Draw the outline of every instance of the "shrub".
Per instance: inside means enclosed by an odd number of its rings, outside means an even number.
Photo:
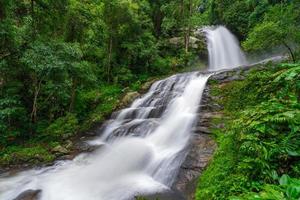
[[[78,121],[75,115],[70,113],[69,113],[64,117],[59,118],[52,123],[48,128],[46,128],[44,136],[60,140],[68,138],[76,133],[79,127],[78,126]]]
[[[30,147],[18,146],[13,146],[9,147],[0,153],[0,164],[3,165],[22,163],[26,162],[28,164],[33,164],[43,162],[50,162],[54,159],[53,155],[49,153],[48,149],[40,145],[31,144],[31,146]]]
[[[223,130],[219,130],[215,131],[219,146],[211,164],[200,179],[196,195],[197,199],[258,199],[298,199],[300,194],[299,180],[300,176],[299,170],[300,166],[299,158],[300,156],[300,103],[299,99],[300,77],[300,64],[283,64],[276,67],[265,68],[264,70],[254,70],[247,76],[246,80],[230,83],[220,88],[214,86],[214,94],[219,95],[218,101],[224,105],[226,116],[225,121],[227,127]],[[288,178],[288,176],[294,176],[294,178]],[[222,88],[222,92],[218,91]]]

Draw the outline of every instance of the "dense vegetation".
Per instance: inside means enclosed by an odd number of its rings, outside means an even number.
[[[201,23],[210,25],[213,24],[222,24],[227,26],[243,43],[244,48],[248,51],[256,52],[260,51],[264,51],[264,53],[275,47],[282,47],[289,52],[291,56],[291,60],[295,61],[297,59],[295,53],[297,45],[300,43],[300,34],[299,30],[300,26],[300,2],[297,0],[203,0],[200,7],[201,15]]]
[[[289,53],[291,62],[299,63],[300,23],[300,2],[295,0],[107,0],[1,0],[0,5],[0,165],[14,164],[20,162],[48,162],[56,158],[51,149],[61,146],[69,146],[69,139],[79,132],[87,130],[95,123],[101,121],[115,109],[122,94],[129,90],[138,90],[142,83],[153,77],[173,73],[185,67],[190,60],[198,52],[191,50],[190,39],[196,26],[221,24],[227,26],[240,39],[245,50],[255,52],[268,51],[275,47],[282,47]],[[282,64],[277,66],[271,65],[259,70],[253,70],[244,81],[236,81],[220,88],[216,86],[213,92],[221,97],[219,101],[225,106],[225,130],[214,130],[219,147],[211,164],[200,179],[196,197],[202,199],[300,199],[300,193],[300,111],[300,64]],[[175,48],[170,44],[170,38],[180,38],[180,45]]]
[[[245,80],[232,82],[224,86],[214,85],[213,94],[220,97],[219,102],[224,105],[224,114],[225,128],[214,130],[219,146],[211,164],[201,177],[197,192],[197,199],[270,199],[299,199],[300,195],[300,159],[299,161],[300,152],[300,64],[281,64],[278,66],[266,66],[265,68],[252,70]]]
[[[196,13],[197,1],[191,0],[181,2],[158,0],[154,1],[150,0],[85,0],[20,0],[16,1],[2,0],[0,6],[0,163],[4,164],[21,161],[48,161],[54,159],[49,150],[63,142],[79,131],[88,129],[93,123],[100,121],[116,107],[120,95],[124,92],[124,88],[138,89],[140,85],[150,77],[158,76],[174,72],[185,66],[192,54],[189,48],[189,36],[195,24],[194,17]],[[177,48],[170,48],[168,42],[170,38],[175,36],[182,38],[182,45]]]
[[[224,105],[224,117],[221,121],[216,119],[215,123],[224,123],[226,128],[213,130],[219,146],[210,165],[200,178],[196,195],[196,199],[230,199],[235,200],[244,199],[267,200],[300,199],[300,175],[299,171],[300,165],[299,154],[300,144],[300,64],[282,64],[276,65],[270,64],[261,69],[255,69],[250,72],[243,81],[236,81],[223,85],[214,85],[212,93],[219,97],[218,103]],[[263,53],[275,47],[284,49],[289,55],[289,62],[299,62],[300,24],[300,1],[258,1],[254,0],[244,1],[235,0],[231,1],[212,0],[203,2],[202,13],[202,22],[210,24],[224,24],[228,27],[238,36],[246,50],[258,53]]]

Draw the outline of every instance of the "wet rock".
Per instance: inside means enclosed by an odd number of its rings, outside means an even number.
[[[0,168],[0,178],[1,176],[2,175],[6,173],[6,169],[2,168]]]
[[[69,140],[67,140],[65,146],[66,149],[71,149],[73,146],[73,142]]]
[[[17,197],[13,200],[38,200],[41,193],[41,190],[26,190],[26,191],[22,193]]]
[[[222,113],[218,111],[222,110],[222,108],[220,105],[216,104],[210,94],[210,88],[209,83],[205,89],[199,109],[198,118],[197,122],[193,128],[194,134],[190,144],[189,151],[184,162],[181,167],[176,181],[173,186],[176,190],[181,192],[185,199],[190,200],[194,199],[194,195],[196,190],[197,184],[199,177],[210,161],[216,148],[216,144],[209,134],[211,133],[211,128],[213,128],[213,124],[211,122],[212,119],[222,117]],[[220,77],[221,80],[226,79],[226,77]]]
[[[147,195],[144,195],[143,197],[148,200],[185,200],[185,199],[178,191],[170,190],[166,190],[168,191],[164,191],[159,193]]]
[[[204,41],[196,37],[190,36],[189,40],[189,44],[190,48],[198,50],[203,49],[203,47],[206,47],[206,45]],[[184,44],[184,38],[182,37],[174,37],[170,39],[169,38],[169,43],[174,46],[178,48],[178,47],[182,47]]]
[[[170,38],[169,41],[170,44],[176,46],[177,47],[183,45],[184,43],[183,37],[172,37],[174,38]]]
[[[67,154],[69,151],[64,147],[60,145],[58,145],[51,150],[51,151],[55,153],[63,154]]]
[[[126,94],[121,101],[120,105],[121,104],[123,106],[127,105],[133,102],[136,98],[140,96],[141,95],[137,92],[130,92]]]
[[[202,172],[208,164],[212,157],[214,151],[216,147],[216,143],[214,141],[209,135],[203,134],[195,134],[192,140],[191,148],[185,160],[185,161],[181,167],[177,182],[176,181],[175,188],[183,194],[185,198],[189,200],[194,198],[194,194],[196,189],[198,177],[200,176]]]
[[[166,106],[156,106],[155,108],[151,110],[148,117],[151,118],[160,118],[165,110],[166,108]]]
[[[208,127],[202,126],[198,126],[193,128],[193,132],[198,133],[207,134],[211,134],[211,132]]]
[[[118,110],[114,112],[111,114],[111,119],[116,119],[119,114],[120,114],[120,110]]]
[[[157,81],[155,78],[154,80],[152,80],[148,81],[141,86],[141,91],[145,92],[145,91],[149,90],[153,83]]]
[[[86,142],[84,141],[80,141],[82,142],[77,142],[79,143],[75,144],[75,149],[76,147],[77,151],[82,152],[91,152],[99,148],[101,146],[90,145]]]
[[[73,160],[76,156],[76,152],[75,154],[65,155],[62,156],[58,159],[63,160]]]
[[[197,49],[198,49],[201,44],[201,40],[197,39],[199,38],[194,37],[190,37],[189,39],[190,45],[192,48]]]
[[[128,87],[126,87],[122,89],[123,90],[121,91],[125,93],[130,91],[130,88]]]
[[[94,131],[89,131],[84,134],[88,137],[92,137],[97,136],[97,132],[93,130]]]

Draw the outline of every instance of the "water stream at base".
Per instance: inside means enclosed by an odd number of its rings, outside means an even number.
[[[116,114],[105,124],[101,136],[89,142],[90,145],[99,145],[98,150],[88,154],[81,154],[71,161],[59,161],[53,166],[21,172],[14,176],[0,178],[0,200],[12,200],[24,191],[31,190],[42,190],[40,200],[121,200],[132,199],[135,195],[151,193],[167,190],[171,187],[177,176],[180,167],[186,156],[186,148],[189,143],[193,126],[197,119],[197,113],[206,83],[210,75],[205,75],[198,72],[191,72],[172,76],[164,80],[156,82],[144,96],[134,101],[132,105]],[[214,43],[221,42],[224,31],[222,27],[222,31],[215,29],[205,29],[209,40],[210,53],[214,52],[212,59],[219,56],[219,52],[211,50],[220,46]],[[243,57],[241,52],[227,55],[230,56],[240,56],[239,63],[218,58],[219,60],[210,65],[213,70],[220,68],[233,67],[243,63]],[[226,42],[222,45],[230,45]],[[229,39],[235,38],[230,35]]]

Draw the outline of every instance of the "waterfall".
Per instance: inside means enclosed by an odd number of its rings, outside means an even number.
[[[81,154],[71,161],[61,161],[52,166],[39,169],[27,170],[10,177],[0,177],[0,200],[12,200],[24,191],[33,190],[41,190],[40,200],[112,200],[133,199],[134,195],[153,193],[169,189],[176,178],[179,169],[185,158],[187,146],[191,136],[192,128],[197,118],[197,113],[203,92],[209,75],[202,75],[196,72],[175,75],[166,79],[154,83],[148,93],[133,102],[131,106],[121,111],[105,124],[104,130],[100,136],[94,140],[89,142],[92,145],[101,145],[99,149],[90,154]]]
[[[241,49],[238,41],[234,35],[226,28],[223,26],[213,26],[211,27],[207,27],[203,29],[207,39],[207,45],[209,56],[209,69],[214,71],[222,69],[230,69],[247,64],[247,61],[245,55]]]
[[[52,166],[24,171],[10,177],[0,177],[0,200],[10,200],[14,199],[24,192],[31,190],[41,191],[39,199],[44,200],[124,200],[133,199],[136,194],[150,194],[170,189],[176,178],[181,165],[186,157],[187,146],[191,138],[193,126],[196,122],[202,95],[207,81],[210,75],[205,75],[195,72],[175,75],[163,80],[155,82],[146,94],[133,102],[131,106],[116,113],[98,130],[100,136],[87,143],[100,147],[92,153],[83,153],[70,161],[58,161]],[[226,28],[219,26],[204,29],[208,42],[210,70],[215,70],[234,67],[246,64],[246,59],[235,38]]]

